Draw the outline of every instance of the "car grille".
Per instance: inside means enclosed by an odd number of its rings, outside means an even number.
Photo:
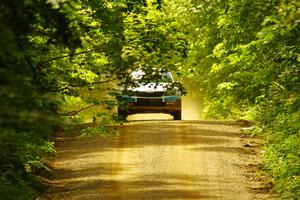
[[[159,91],[161,92],[136,92],[135,94],[136,96],[145,97],[160,97],[164,95],[166,93],[163,91]]]
[[[137,98],[137,100],[136,105],[139,106],[162,106],[164,104],[162,100],[162,98]]]

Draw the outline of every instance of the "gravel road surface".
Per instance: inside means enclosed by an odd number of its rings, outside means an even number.
[[[192,121],[141,121],[137,122],[131,122],[119,127],[120,136],[102,138],[98,137],[83,138],[70,136],[56,137],[57,155],[51,159],[53,172],[46,199],[61,200],[96,200],[100,199],[131,200],[143,199],[148,200],[164,199],[168,200],[191,199],[208,199],[235,200],[252,199],[251,195],[250,184],[245,176],[241,166],[245,164],[245,159],[241,159],[246,155],[240,136],[240,126],[233,125],[215,124]]]

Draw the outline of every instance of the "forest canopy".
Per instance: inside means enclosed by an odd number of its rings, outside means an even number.
[[[300,96],[300,64],[300,2],[296,0],[244,0],[240,1],[228,0],[205,1],[183,0],[81,0],[20,0],[16,1],[2,0],[0,7],[0,55],[1,67],[0,142],[1,146],[0,167],[0,196],[6,199],[32,199],[42,190],[35,175],[42,169],[47,169],[43,159],[44,153],[50,153],[55,151],[51,138],[54,130],[64,126],[67,121],[77,119],[76,115],[86,109],[98,106],[109,111],[115,105],[113,100],[86,95],[91,91],[108,91],[116,93],[109,84],[117,80],[122,85],[130,70],[141,68],[145,71],[160,68],[172,71],[183,78],[194,81],[197,86],[193,92],[200,93],[205,106],[201,114],[207,119],[235,119],[256,120],[256,125],[251,135],[259,134],[263,136],[266,142],[263,166],[271,175],[280,199],[296,199],[300,194]],[[99,114],[96,119],[112,122],[116,119],[114,115],[103,115]]]

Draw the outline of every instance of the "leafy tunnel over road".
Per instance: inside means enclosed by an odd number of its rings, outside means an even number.
[[[249,164],[247,160],[251,155],[251,151],[246,151],[240,137],[240,126],[227,124],[214,124],[192,121],[143,121],[139,122],[132,122],[119,127],[120,136],[103,138],[97,137],[83,138],[70,136],[56,137],[57,153],[55,157],[50,158],[53,166],[53,175],[46,199],[67,199],[71,200],[96,199],[216,199],[253,199],[253,187],[259,183],[249,182],[245,176],[245,172],[242,168]]]

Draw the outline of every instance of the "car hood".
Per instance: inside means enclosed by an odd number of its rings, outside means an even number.
[[[157,92],[166,92],[167,90],[168,83],[148,83],[144,84],[140,84],[136,87],[127,89],[135,92],[150,92],[148,93]]]

